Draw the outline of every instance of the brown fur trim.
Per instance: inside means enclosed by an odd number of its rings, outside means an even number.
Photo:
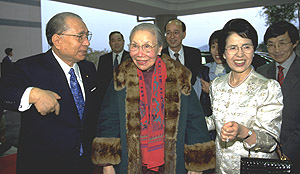
[[[184,147],[185,161],[185,166],[187,170],[192,171],[204,171],[206,170],[215,168],[216,162],[216,149],[214,141],[210,141],[210,142],[194,144],[195,145],[185,145]]]
[[[175,173],[176,165],[176,146],[178,127],[179,123],[178,123],[180,111],[180,94],[189,95],[192,87],[190,82],[192,75],[190,71],[184,66],[178,62],[172,59],[168,55],[164,55],[160,58],[165,62],[167,71],[165,101],[165,170],[170,174]],[[140,100],[139,93],[139,84],[137,72],[137,68],[131,59],[122,62],[114,71],[114,86],[117,91],[124,89],[126,86],[126,100],[125,104],[126,116],[126,133],[127,139],[128,161],[128,173],[141,173],[141,162],[140,135],[141,128],[140,124],[139,101]]]
[[[120,163],[121,161],[121,145],[120,138],[101,138],[95,137],[97,138],[94,138],[92,146],[92,162],[96,165],[106,164],[110,164],[115,165]]]

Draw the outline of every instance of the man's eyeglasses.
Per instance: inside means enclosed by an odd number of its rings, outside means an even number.
[[[144,44],[141,46],[140,46],[136,44],[131,44],[129,45],[130,51],[135,51],[139,50],[140,47],[142,47],[142,50],[148,53],[149,52],[151,52],[153,48],[157,46],[158,45],[152,46],[148,44]]]
[[[176,31],[172,32],[171,31],[167,31],[166,33],[166,37],[167,36],[171,37],[169,36],[174,35],[176,37],[180,35],[180,31]]]
[[[227,46],[226,50],[228,54],[233,55],[237,54],[239,50],[239,48],[241,48],[241,50],[242,52],[247,54],[251,53],[254,49],[254,46],[252,45],[244,45],[241,47],[235,46],[237,45],[232,45],[228,47]]]
[[[267,46],[268,50],[272,50],[271,51],[276,49],[277,46],[279,49],[285,49],[290,42],[291,44],[291,41],[287,42],[283,42],[273,43],[268,43]]]
[[[85,39],[85,38],[89,39],[87,40],[90,41],[92,37],[92,32],[88,31],[87,33],[75,35],[71,34],[58,34],[61,35],[72,36],[77,37],[79,42],[82,43]]]

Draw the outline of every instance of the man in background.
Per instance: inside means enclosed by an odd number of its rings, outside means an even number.
[[[165,29],[166,40],[168,44],[168,47],[167,47],[162,50],[162,55],[163,53],[167,54],[172,58],[179,61],[189,69],[192,73],[192,85],[194,85],[196,80],[196,77],[201,69],[202,69],[201,59],[201,53],[199,49],[191,47],[185,46],[182,43],[182,42],[186,35],[186,26],[181,20],[177,19],[170,19],[166,24],[164,29]]]
[[[0,105],[0,155],[1,155],[9,149],[12,145],[11,143],[7,141],[6,136],[6,123],[4,113],[4,111]],[[13,61],[12,63],[13,49],[11,48],[6,48],[5,51],[6,56],[2,59],[1,66],[1,77],[5,77],[11,73],[12,71],[13,73]]]
[[[124,43],[125,43],[123,35],[118,31],[114,31],[109,34],[109,44],[110,46],[112,51],[110,53],[100,56],[97,71],[97,82],[99,89],[100,102],[102,103],[102,101],[105,95],[108,86],[113,77],[113,70],[116,66],[122,62],[129,53],[128,51],[124,50]]]
[[[283,95],[283,99],[284,107],[282,113],[282,122],[280,138],[280,143],[282,144],[283,150],[284,155],[294,163],[294,173],[300,173],[300,103],[299,105],[300,97],[300,57],[296,55],[294,50],[297,45],[299,41],[299,34],[297,28],[293,25],[285,21],[272,24],[266,31],[264,38],[264,42],[267,46],[268,52],[274,61],[272,63],[264,65],[258,68],[257,71],[263,75],[268,78],[275,79],[280,83]]]
[[[95,133],[97,118],[98,113],[95,113],[95,94],[97,90],[95,81],[96,71],[94,64],[84,60],[90,43],[91,35],[81,17],[73,13],[64,12],[55,15],[49,21],[46,26],[46,35],[48,43],[51,47],[47,52],[18,60],[14,65],[14,72],[10,76],[1,78],[0,85],[0,103],[6,110],[21,111],[21,124],[18,144],[17,161],[17,174],[68,174],[91,174],[93,169],[91,161],[91,143]]]

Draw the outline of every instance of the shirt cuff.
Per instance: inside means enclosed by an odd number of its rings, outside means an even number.
[[[28,87],[23,94],[21,100],[18,110],[21,112],[28,110],[31,106],[32,104],[29,103],[29,97],[30,93],[33,88],[34,87]]]

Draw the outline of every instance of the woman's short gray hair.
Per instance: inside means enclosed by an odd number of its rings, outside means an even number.
[[[155,24],[147,23],[143,23],[136,25],[132,30],[130,34],[129,40],[130,38],[130,43],[132,42],[132,38],[134,34],[138,31],[139,31],[143,30],[148,31],[154,35],[155,37],[156,35],[157,41],[157,45],[158,47],[163,46],[163,39],[162,34],[160,30]]]
[[[46,35],[48,43],[51,46],[53,46],[52,37],[55,34],[61,34],[68,29],[68,26],[66,24],[66,18],[70,17],[74,18],[77,18],[81,20],[83,19],[78,15],[74,13],[68,12],[61,12],[63,13],[59,13],[52,17],[48,22],[46,26]]]

